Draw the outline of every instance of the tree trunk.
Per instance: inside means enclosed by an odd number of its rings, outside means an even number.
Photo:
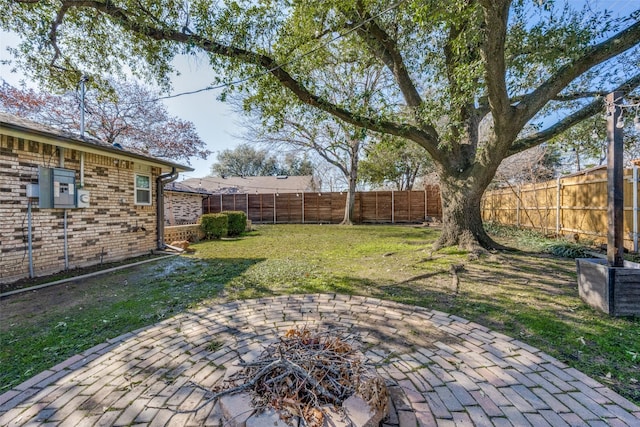
[[[356,139],[351,142],[350,149],[351,149],[350,158],[350,167],[348,173],[348,189],[345,208],[344,217],[341,225],[353,225],[353,216],[355,204],[355,193],[357,184],[358,176],[359,150],[360,152],[360,140]]]
[[[481,199],[486,187],[475,184],[476,178],[466,179],[462,178],[441,176],[440,188],[443,218],[443,229],[440,237],[434,245],[435,249],[450,246],[457,245],[463,249],[478,252],[484,249],[503,249],[504,247],[493,241],[484,230],[481,214]]]
[[[349,179],[349,187],[347,193],[346,200],[344,218],[340,225],[353,225],[353,216],[355,205],[355,195],[357,180],[357,169],[354,173],[354,169],[352,167]]]

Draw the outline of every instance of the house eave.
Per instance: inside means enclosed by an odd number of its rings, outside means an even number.
[[[20,125],[0,120],[0,127],[1,133],[13,137],[26,139],[87,153],[102,155],[108,154],[112,157],[121,160],[126,160],[135,159],[137,162],[151,166],[160,166],[163,171],[170,171],[173,167],[178,172],[193,172],[193,168],[168,161],[149,157],[110,146],[99,146],[75,137],[49,132]]]

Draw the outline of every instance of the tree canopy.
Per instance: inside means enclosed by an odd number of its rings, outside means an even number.
[[[443,209],[443,231],[437,246],[450,245],[497,247],[481,226],[480,199],[504,157],[534,147],[558,135],[588,117],[604,112],[603,94],[614,90],[631,91],[640,84],[637,47],[640,40],[638,11],[617,18],[597,3],[588,2],[576,9],[576,2],[525,0],[401,0],[394,2],[379,0],[267,0],[191,1],[112,0],[0,1],[5,13],[0,18],[0,27],[21,32],[23,43],[16,49],[17,65],[32,77],[57,85],[74,86],[82,74],[101,76],[109,73],[146,75],[168,88],[173,70],[172,59],[181,54],[204,56],[221,77],[215,84],[226,84],[227,91],[241,91],[246,94],[245,108],[257,105],[270,113],[264,124],[278,128],[282,111],[302,103],[357,127],[412,140],[428,151],[440,178]],[[336,96],[325,76],[347,64],[354,73],[381,66],[383,89],[372,97],[356,85],[350,93]]]
[[[211,172],[213,176],[263,176],[286,175],[292,176],[313,174],[313,164],[305,157],[301,158],[290,153],[280,159],[265,149],[257,149],[248,144],[241,144],[235,148],[223,150],[217,156],[217,162],[212,165]]]
[[[366,156],[360,164],[360,176],[363,182],[378,186],[390,185],[397,190],[412,190],[417,179],[426,175],[434,168],[430,158],[426,156],[423,149],[411,141],[395,137],[384,139],[366,150]]]

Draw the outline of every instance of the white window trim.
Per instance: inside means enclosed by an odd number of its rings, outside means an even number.
[[[148,206],[152,204],[152,183],[150,174],[140,173],[134,173],[134,205],[143,205]],[[137,177],[142,176],[148,178],[149,182],[149,188],[137,188]],[[149,202],[138,202],[138,190],[144,190],[149,192]]]

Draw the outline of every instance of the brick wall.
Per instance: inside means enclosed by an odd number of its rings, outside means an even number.
[[[86,153],[84,164],[84,189],[90,191],[90,207],[82,209],[67,209],[67,256],[70,269],[119,260],[147,253],[156,248],[155,179],[161,171],[155,167],[148,168],[152,186],[152,206],[134,205],[134,174],[137,167],[144,167],[131,161],[120,160],[107,156]],[[7,283],[29,276],[28,247],[28,199],[26,195],[27,183],[38,183],[38,166],[59,167],[59,151],[51,145],[0,134],[0,231],[0,283]],[[32,199],[32,250],[34,276],[51,274],[65,269],[64,236],[65,232],[64,209],[41,209],[37,207],[37,199]],[[80,154],[77,150],[64,149],[64,168],[76,170],[76,185],[80,184]]]
[[[165,223],[168,225],[173,225],[194,224],[202,214],[202,204],[203,196],[198,194],[170,191],[165,191],[164,196],[164,209]]]

